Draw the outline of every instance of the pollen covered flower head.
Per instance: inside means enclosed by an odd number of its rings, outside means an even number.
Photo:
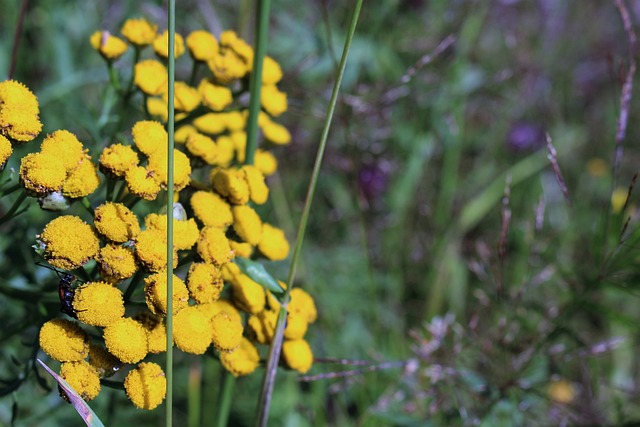
[[[37,137],[42,128],[42,124],[39,118],[39,105],[36,97],[26,86],[19,82],[12,80],[0,81],[0,134],[15,141],[24,142],[30,141]]]
[[[178,81],[180,82],[175,82],[174,89],[174,109],[177,111],[185,112],[187,113],[192,111],[200,105],[201,99],[200,92],[195,88],[188,85],[187,83]],[[168,93],[163,93],[163,103],[168,104]]]
[[[216,193],[205,191],[197,191],[192,196],[190,200],[190,204],[197,219],[201,221],[206,226],[211,226],[225,230],[233,221],[233,217],[230,205]]]
[[[266,301],[264,288],[245,274],[238,274],[232,282],[233,295],[234,303],[244,311],[254,314],[261,312],[264,309]]]
[[[164,270],[151,275],[145,278],[145,297],[147,306],[153,314],[161,316],[166,316],[167,312],[167,272]],[[185,283],[177,276],[173,274],[173,312],[175,313],[188,305],[189,294]]]
[[[254,247],[250,243],[242,242],[238,242],[233,240],[229,240],[230,244],[235,256],[245,258],[250,258],[254,251]]]
[[[100,183],[100,178],[98,174],[97,168],[91,161],[91,156],[85,155],[83,159],[75,169],[69,173],[62,187],[62,193],[63,195],[72,199],[83,198],[93,193],[98,187]]]
[[[237,321],[234,317],[230,315],[225,311],[222,311],[211,318],[211,323],[213,331],[212,340],[213,345],[221,352],[229,352],[235,350],[240,344],[242,339],[243,329],[242,323]]]
[[[148,410],[152,410],[162,403],[166,394],[166,380],[165,375],[160,366],[151,362],[145,362],[139,364],[134,370],[130,371],[124,381],[124,385],[127,396],[137,408]]]
[[[249,201],[250,197],[249,187],[244,174],[240,169],[232,168],[225,169],[220,168],[212,170],[210,178],[216,192],[228,199],[231,204],[245,204]]]
[[[302,374],[306,373],[311,367],[313,363],[313,353],[308,343],[302,339],[297,340],[285,340],[282,347],[282,358],[288,367],[293,370],[297,371]]]
[[[95,368],[100,378],[107,378],[115,374],[119,370],[122,365],[120,361],[106,350],[106,348],[101,345],[91,343],[89,349],[89,356],[88,361],[91,366]]]
[[[218,43],[214,35],[207,31],[203,30],[197,30],[192,32],[187,36],[186,41],[187,46],[191,55],[194,60],[205,62],[212,59],[218,51]]]
[[[182,151],[174,148],[174,190],[177,192],[182,190],[190,183],[191,167],[189,159]],[[166,188],[168,183],[168,153],[160,150],[149,156],[148,169],[157,183],[163,188]]]
[[[285,145],[291,143],[291,135],[287,128],[283,125],[269,119],[262,127],[262,131],[265,139],[274,144],[279,145]]]
[[[278,261],[286,259],[289,253],[290,246],[283,230],[267,223],[263,223],[262,237],[257,246],[258,250],[266,257],[271,260]]]
[[[264,56],[263,66],[262,81],[263,85],[274,85],[280,81],[283,77],[283,73],[281,68],[277,61],[275,61],[271,56]]]
[[[99,242],[97,237],[91,226],[86,223],[76,216],[70,215],[66,215],[55,218],[48,223],[39,238],[44,247],[44,256],[51,265],[58,268],[68,270],[73,270],[80,267],[95,257],[99,249]]]
[[[202,101],[205,106],[214,111],[222,111],[233,102],[232,92],[228,87],[216,85],[206,79],[203,79],[198,86],[198,90],[202,97]]]
[[[203,354],[211,343],[212,329],[212,325],[208,318],[194,306],[186,306],[176,313],[173,320],[174,329],[173,334],[174,342],[179,349],[187,353],[196,354]]]
[[[131,43],[139,47],[150,45],[155,40],[157,32],[157,25],[151,23],[143,18],[138,18],[136,19],[128,19],[123,25],[121,32],[124,37]]]
[[[309,323],[314,323],[317,319],[317,309],[314,301],[310,294],[300,288],[292,288],[290,295],[290,301],[287,308],[289,313],[296,313],[302,316]]]
[[[260,361],[260,357],[257,349],[247,338],[243,337],[239,346],[231,352],[223,353],[220,354],[220,361],[223,367],[235,377],[248,375],[255,371],[259,365]]]
[[[266,203],[269,195],[269,189],[266,184],[264,175],[257,167],[250,165],[244,165],[240,168],[244,174],[245,179],[249,187],[250,197],[251,201],[259,205]]]
[[[166,327],[162,320],[162,317],[155,315],[149,311],[144,311],[135,315],[134,319],[141,323],[146,330],[148,339],[149,353],[158,354],[166,351]]]
[[[187,136],[185,146],[191,155],[200,159],[210,165],[216,162],[218,155],[218,150],[217,146],[213,140],[205,135],[201,134],[196,131],[194,131]]]
[[[229,49],[219,50],[212,59],[207,62],[208,67],[214,75],[216,80],[223,84],[228,84],[233,81],[244,77],[249,72],[249,67],[238,54]]]
[[[153,47],[156,54],[162,58],[167,59],[169,55],[168,49],[169,41],[169,33],[166,29],[162,34],[157,35],[157,36],[153,42]],[[183,54],[185,50],[184,41],[181,35],[175,32],[174,42],[175,40],[174,51],[175,58],[177,58]]]
[[[112,61],[119,58],[127,51],[128,47],[124,41],[118,37],[111,35],[108,31],[95,31],[90,38],[90,42],[93,48],[99,52],[106,60]]]
[[[159,121],[143,120],[135,123],[132,129],[132,134],[134,143],[141,152],[148,156],[159,151],[167,151],[168,135],[163,125]]]
[[[62,162],[67,172],[73,171],[84,161],[86,154],[82,144],[73,133],[66,130],[58,130],[48,135],[42,142],[41,147],[41,152],[55,157]]]
[[[100,382],[100,378],[97,370],[90,364],[84,360],[80,361],[63,363],[60,368],[60,375],[85,401],[89,401],[97,397],[101,389]]]
[[[4,136],[0,134],[0,171],[6,163],[6,162],[12,153],[12,146],[9,140]]]
[[[268,344],[272,341],[275,331],[278,314],[275,310],[264,310],[250,316],[248,320],[248,325],[251,331],[251,335],[255,340],[257,342],[261,344]]]
[[[209,303],[201,303],[194,306],[204,314],[210,320],[219,313],[224,311],[236,321],[242,323],[243,319],[241,314],[239,310],[229,301],[224,299],[219,299]]]
[[[104,342],[109,352],[121,361],[125,363],[137,363],[147,355],[148,351],[147,333],[143,326],[132,318],[124,317],[109,324],[104,330]]]
[[[192,298],[199,304],[212,302],[218,299],[222,290],[224,284],[221,271],[218,267],[212,264],[204,263],[193,263],[190,267],[187,278],[187,287]]]
[[[166,67],[157,60],[149,59],[138,62],[135,66],[134,71],[134,83],[141,91],[148,95],[154,96],[163,94],[167,90],[168,84],[168,73]]]
[[[60,191],[67,176],[67,172],[62,162],[55,155],[39,152],[28,154],[22,158],[19,172],[20,180],[26,191],[35,196],[41,197],[54,192]]]
[[[101,172],[117,177],[123,177],[128,170],[138,165],[139,161],[138,154],[129,146],[117,143],[104,148],[99,160]]]
[[[125,180],[129,191],[133,194],[145,200],[155,200],[161,189],[159,182],[154,178],[155,172],[142,166],[134,166],[125,172]]]
[[[231,261],[233,257],[233,253],[230,247],[229,242],[223,231],[218,228],[209,226],[202,229],[197,244],[197,251],[200,256],[205,262],[221,266]]]
[[[258,244],[262,237],[262,222],[256,211],[248,205],[240,205],[232,207],[234,219],[233,228],[237,235],[244,241],[254,246]]]
[[[211,135],[215,135],[224,132],[226,128],[226,124],[223,117],[223,114],[219,113],[212,113],[214,112],[204,114],[194,119],[192,123],[195,128],[199,131],[203,133]]]
[[[277,160],[273,154],[269,151],[257,149],[255,155],[254,162],[254,166],[265,176],[269,176],[274,174],[277,170],[278,164]]]
[[[254,54],[253,49],[248,43],[241,38],[232,30],[226,30],[220,34],[220,46],[221,50],[232,51],[246,64],[248,70],[252,68]]]
[[[77,314],[78,320],[86,324],[93,326],[105,327],[124,316],[125,310],[122,292],[116,287],[105,282],[89,282],[76,289],[73,301],[73,307]]]
[[[54,359],[61,362],[80,361],[87,357],[89,353],[89,341],[88,336],[84,330],[75,322],[60,318],[56,318],[44,323],[39,334],[39,343],[42,350]]]
[[[137,237],[135,247],[135,253],[138,260],[149,270],[153,272],[159,271],[167,266],[167,262],[166,258],[167,252],[167,248],[166,233],[156,229],[152,228],[142,231]],[[174,247],[173,265],[175,269],[177,265],[177,252]]]
[[[193,218],[189,219],[181,220],[174,217],[173,222],[173,244],[176,249],[181,250],[188,250],[195,244],[199,236],[199,230],[195,221]],[[151,213],[145,217],[145,224],[148,229],[153,228],[167,234],[167,214],[163,215]]]
[[[94,214],[94,224],[98,232],[109,240],[118,243],[123,243],[135,238],[140,232],[140,228],[138,220],[134,213],[124,205],[119,203],[107,202],[95,209]]]
[[[272,116],[276,117],[287,111],[288,105],[286,93],[282,92],[274,85],[267,85],[262,88],[261,95],[261,104],[264,110]]]

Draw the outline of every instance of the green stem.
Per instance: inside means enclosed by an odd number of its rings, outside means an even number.
[[[116,181],[114,178],[107,176],[106,195],[106,200],[109,201],[114,201],[114,197]]]
[[[17,216],[16,212],[21,205],[27,197],[27,195],[25,191],[24,190],[16,200],[10,209],[6,213],[5,215],[0,218],[0,224],[2,224],[16,216]]]
[[[91,215],[92,216],[94,216],[94,211],[87,197],[83,197],[81,201],[82,205]]]
[[[197,76],[199,68],[200,68],[200,62],[193,59],[193,63],[191,73],[189,80],[189,85],[191,86],[195,86]]]
[[[139,269],[135,274],[131,280],[127,289],[123,297],[125,303],[128,303],[133,293],[137,287],[141,280],[144,274],[142,269]]]
[[[113,65],[112,61],[107,61],[107,63],[109,78],[111,84],[118,93],[122,93],[122,88],[117,71]]]
[[[311,178],[299,227],[287,282],[287,286],[279,314],[273,339],[271,344],[261,391],[258,417],[256,421],[256,426],[266,427],[277,369],[278,362],[280,358],[281,344],[283,339],[286,317],[286,309],[295,276],[297,264],[301,254],[301,250],[312,201],[316,186],[320,168],[328,138],[330,126],[337,101],[339,90],[343,78],[349,52],[362,4],[362,0],[358,0],[355,6],[351,20],[341,59],[337,77],[334,83],[332,94],[329,104]]]
[[[222,367],[221,385],[218,397],[218,402],[217,406],[218,410],[218,414],[216,424],[217,427],[226,427],[230,412],[233,392],[236,380],[236,378]]]
[[[21,188],[22,188],[21,184],[18,183],[10,187],[5,190],[0,191],[0,197],[2,197],[10,194],[16,191]]]
[[[189,371],[188,384],[188,427],[198,427],[200,424],[201,414],[202,388],[202,360],[199,358],[193,360]]]

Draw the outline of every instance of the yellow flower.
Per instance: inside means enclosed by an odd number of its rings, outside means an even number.
[[[274,85],[267,85],[262,88],[261,95],[261,104],[266,112],[273,116],[279,116],[287,110],[288,106],[287,97],[285,93],[278,90],[278,88]]]
[[[190,180],[191,168],[189,158],[181,151],[174,149],[174,190],[177,192],[183,189],[189,184]],[[168,181],[168,154],[159,150],[148,157],[149,159],[148,170],[153,173],[153,177],[162,188],[166,188]]]
[[[240,269],[237,264],[233,263],[228,263],[224,265],[221,268],[222,275],[224,280],[228,282],[233,282],[237,276],[241,275],[242,273]]]
[[[112,61],[117,59],[123,55],[128,48],[127,44],[121,39],[110,34],[109,31],[95,31],[90,38],[90,42],[93,48],[97,50],[106,60]]]
[[[58,318],[50,320],[43,324],[39,334],[39,342],[41,349],[52,358],[61,362],[66,362],[83,360],[89,353],[89,342],[88,335],[80,327],[76,322]]]
[[[128,397],[136,407],[141,409],[152,410],[162,403],[166,394],[166,380],[165,375],[160,366],[151,362],[142,362],[134,370],[130,371],[124,381],[125,390]]]
[[[290,340],[295,340],[302,339],[306,333],[308,328],[308,323],[304,316],[300,314],[289,312],[287,315],[287,321],[285,330],[284,335],[285,339]]]
[[[223,299],[219,299],[212,302],[205,303],[201,303],[194,306],[204,314],[211,322],[212,318],[221,312],[226,312],[235,322],[242,323],[242,316],[240,312],[230,301]]]
[[[275,331],[278,316],[278,312],[273,310],[264,310],[250,316],[248,320],[248,325],[251,331],[251,335],[255,340],[257,342],[261,344],[268,344],[272,341]]]
[[[173,223],[173,244],[176,249],[181,250],[188,250],[195,244],[199,236],[199,231],[196,223],[193,218],[189,219],[181,220],[174,218]],[[147,228],[154,228],[162,232],[166,235],[167,233],[167,215],[162,215],[150,213],[145,219],[145,224]]]
[[[223,231],[216,227],[206,226],[201,231],[197,244],[197,251],[201,258],[206,262],[220,266],[230,261],[234,257],[230,247],[229,242]]]
[[[123,177],[128,170],[138,165],[139,161],[138,155],[130,146],[126,146],[118,143],[104,148],[99,160],[100,165],[100,169],[103,173],[118,177]]]
[[[205,62],[212,59],[215,54],[218,50],[218,43],[215,37],[209,32],[202,30],[197,30],[190,33],[186,39],[186,44],[193,59],[197,61],[201,61]]]
[[[281,80],[283,75],[282,70],[278,62],[269,56],[265,56],[263,62],[262,85],[274,85]]]
[[[216,192],[225,197],[233,204],[246,204],[250,198],[249,187],[244,174],[240,169],[231,168],[225,169],[219,168],[213,170],[210,176],[212,184]]]
[[[153,42],[153,47],[156,54],[161,57],[167,59],[169,55],[168,47],[169,41],[169,33],[165,30],[162,34],[158,35]],[[174,53],[176,59],[183,54],[185,49],[184,45],[184,41],[181,35],[175,32],[175,36]]]
[[[167,122],[168,118],[168,105],[163,93],[163,97],[147,97],[146,103],[146,107],[148,112],[154,119],[162,121],[163,123]]]
[[[164,127],[161,123],[156,121],[145,120],[136,122],[132,129],[132,134],[134,143],[141,152],[148,156],[160,151],[167,151],[168,135]]]
[[[198,131],[208,134],[218,134],[222,132],[226,129],[226,124],[224,120],[223,115],[219,113],[207,113],[198,117],[193,120],[193,124]]]
[[[167,277],[166,269],[145,278],[145,298],[147,306],[152,313],[161,316],[166,316],[167,312]],[[189,294],[185,283],[177,276],[173,274],[173,312],[175,313],[188,305]]]
[[[212,330],[212,326],[207,317],[194,306],[186,306],[175,314],[173,322],[174,327],[173,332],[173,338],[176,345],[179,349],[187,353],[196,354],[203,354],[211,343]]]
[[[113,244],[109,244],[101,248],[96,259],[99,265],[100,273],[104,280],[110,283],[117,283],[130,277],[137,271],[137,265],[133,252],[128,248]]]
[[[232,282],[232,286],[234,302],[243,310],[249,313],[255,314],[261,312],[265,306],[265,297],[264,288],[259,284],[244,274],[241,274],[236,276]]]
[[[212,340],[214,346],[221,352],[230,352],[237,348],[240,344],[242,339],[243,329],[242,323],[237,321],[234,317],[230,315],[225,311],[222,311],[211,318],[211,323],[213,331]]]
[[[64,215],[56,218],[49,222],[42,233],[39,238],[44,246],[44,256],[52,266],[62,269],[69,270],[73,270],[80,267],[95,257],[99,249],[99,242],[97,237],[91,226],[82,221],[79,217],[70,215]]]
[[[201,159],[206,163],[211,165],[216,162],[218,151],[216,144],[211,138],[197,132],[191,132],[186,140],[186,147],[190,154]]]
[[[125,177],[128,190],[133,194],[145,200],[155,200],[160,190],[160,185],[154,177],[154,172],[142,166],[136,166],[127,170]]]
[[[255,167],[259,169],[265,176],[269,176],[274,174],[277,170],[278,163],[276,158],[271,152],[259,149],[257,149],[255,155],[254,159],[254,163]]]
[[[103,336],[105,344],[109,352],[125,363],[136,363],[143,359],[148,353],[148,349],[147,334],[145,328],[138,322],[131,318],[123,317],[108,325],[104,330]]]
[[[95,344],[90,344],[89,349],[89,355],[88,362],[97,372],[100,378],[107,378],[115,374],[120,369],[122,365],[120,361],[106,350],[103,346]]]
[[[96,167],[91,161],[91,157],[86,155],[79,165],[67,177],[62,188],[62,194],[70,198],[80,198],[85,197],[93,193],[98,187],[100,183],[100,178]]]
[[[105,327],[124,316],[125,310],[122,292],[117,288],[105,282],[89,282],[75,290],[75,296],[73,300],[73,307],[77,314],[78,320],[86,324],[93,326]]]
[[[231,131],[239,131],[245,129],[246,123],[248,116],[248,110],[244,110],[242,111],[231,111],[224,114],[223,118],[227,128]]]
[[[176,82],[174,86],[174,110],[185,112],[190,112],[200,105],[201,97],[199,90],[188,85],[184,82]],[[168,103],[168,92],[163,95],[163,100],[165,104]]]
[[[122,35],[131,43],[139,47],[151,44],[156,39],[157,25],[151,23],[142,17],[138,19],[128,19],[124,24],[121,30]]]
[[[163,322],[163,318],[145,310],[135,315],[134,319],[140,323],[146,329],[147,333],[149,349],[149,353],[158,354],[166,351],[166,327]]]
[[[248,184],[250,193],[250,200],[259,205],[263,204],[267,201],[269,194],[269,190],[265,182],[265,178],[262,172],[257,167],[250,165],[244,165],[241,169],[244,173],[245,179]]]
[[[174,140],[176,144],[185,144],[189,136],[194,133],[197,133],[197,129],[191,125],[184,125],[176,130],[174,136]]]
[[[216,80],[223,84],[228,84],[234,80],[242,78],[247,74],[248,68],[245,62],[234,52],[227,50],[225,51],[217,51],[212,59],[207,62],[208,67],[214,75]]]
[[[611,196],[611,200],[612,212],[616,214],[620,214],[627,201],[628,193],[628,189],[620,187],[621,188],[616,188],[613,192]]]
[[[206,79],[202,79],[198,87],[199,92],[202,97],[202,101],[205,106],[215,111],[221,111],[232,103],[233,101],[232,93],[230,89],[224,86],[219,86],[212,83]]]
[[[300,315],[310,324],[315,322],[317,318],[317,311],[315,303],[312,297],[307,292],[300,288],[292,288],[290,295],[290,301],[288,305],[288,313],[295,313]]]
[[[41,153],[32,153],[28,154],[22,158],[19,174],[21,183],[28,192],[40,197],[53,192],[60,191],[67,175],[66,169],[60,159],[53,155],[39,152]]]
[[[549,396],[554,402],[562,404],[567,404],[571,403],[574,399],[576,395],[576,388],[569,381],[562,379],[550,381],[547,392]]]
[[[248,205],[239,205],[232,208],[234,219],[233,228],[237,235],[246,242],[252,245],[256,245],[260,242],[262,235],[262,222],[256,211]]]
[[[159,230],[153,228],[142,231],[137,237],[135,247],[137,258],[146,268],[153,272],[159,271],[167,266],[167,247],[166,234]],[[174,269],[177,265],[177,252],[174,247],[173,254],[173,263]]]
[[[263,223],[262,239],[257,246],[258,250],[266,257],[271,260],[277,261],[286,259],[289,253],[290,247],[283,230],[273,226],[267,223]]]
[[[146,94],[151,96],[160,95],[166,92],[168,88],[168,75],[166,67],[161,63],[155,60],[149,59],[138,62],[135,66],[134,71],[134,82],[138,88]]]
[[[94,214],[94,224],[98,232],[108,239],[114,242],[122,243],[135,238],[140,232],[140,227],[137,218],[134,213],[123,204],[108,202],[95,209]]]
[[[73,133],[65,130],[58,130],[49,135],[42,141],[41,148],[41,152],[47,155],[55,156],[64,166],[68,173],[74,170],[86,159],[86,154],[81,143]]]
[[[229,136],[232,141],[234,145],[234,150],[236,153],[236,157],[239,163],[244,163],[245,161],[246,150],[247,136],[244,131],[235,131],[231,133],[230,132]]]
[[[218,299],[224,285],[220,268],[212,264],[202,263],[193,263],[189,270],[187,278],[187,287],[192,298],[199,304],[212,302]]]
[[[216,144],[218,149],[218,155],[216,161],[217,164],[223,167],[228,167],[233,160],[235,156],[235,146],[233,141],[227,134],[222,136],[218,137]]]
[[[285,145],[291,143],[291,135],[287,128],[281,124],[270,120],[262,127],[262,129],[265,139],[269,141],[274,144],[281,145]]]
[[[30,141],[37,137],[42,128],[42,124],[39,119],[39,105],[36,97],[26,86],[14,80],[0,81],[0,134],[17,141],[24,142]]]
[[[251,69],[254,54],[252,47],[243,40],[244,39],[239,38],[235,32],[231,30],[226,30],[220,36],[220,47],[223,49],[230,49],[241,58],[246,65],[248,71]]]
[[[0,170],[5,167],[6,162],[12,153],[12,146],[10,142],[7,138],[0,134]]]
[[[237,242],[233,240],[229,240],[231,248],[236,256],[244,258],[250,258],[253,252],[253,247],[250,243],[242,242]]]
[[[85,401],[89,401],[95,398],[99,393],[101,388],[100,383],[100,378],[97,370],[86,361],[78,361],[74,362],[66,362],[61,365],[60,370],[60,375]]]
[[[313,363],[313,353],[308,343],[304,339],[298,340],[287,340],[283,343],[282,350],[282,356],[288,367],[302,374],[306,373],[311,367]]]
[[[248,375],[256,370],[260,363],[260,357],[256,347],[247,339],[243,337],[239,346],[239,347],[231,352],[220,354],[220,361],[223,367],[235,377]]]

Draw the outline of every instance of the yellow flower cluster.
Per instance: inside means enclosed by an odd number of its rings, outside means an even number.
[[[0,81],[0,135],[17,142],[25,142],[33,140],[41,131],[42,125],[39,119],[39,105],[36,97],[26,86],[14,80]]]

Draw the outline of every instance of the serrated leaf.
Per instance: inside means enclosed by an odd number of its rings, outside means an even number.
[[[284,293],[284,290],[273,277],[269,274],[261,263],[244,258],[236,258],[235,262],[244,274],[248,276],[253,280],[265,288],[275,293],[280,294]]]
[[[66,395],[71,404],[82,418],[88,427],[104,427],[104,425],[88,405],[75,391],[65,380],[53,371],[45,364],[40,359],[36,359],[39,364],[55,379],[61,389]]]

